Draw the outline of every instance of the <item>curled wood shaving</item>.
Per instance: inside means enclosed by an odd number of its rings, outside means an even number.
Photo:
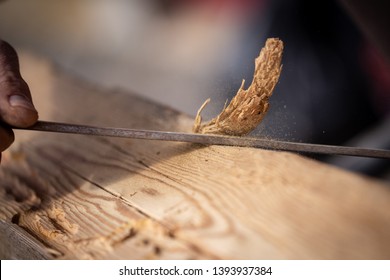
[[[282,68],[281,63],[283,48],[283,42],[276,38],[269,38],[255,61],[255,68],[253,81],[246,91],[244,87],[245,80],[244,79],[236,95],[231,101],[229,105],[224,107],[223,111],[216,117],[207,123],[202,125],[201,112],[211,99],[206,100],[198,111],[193,128],[193,132],[205,134],[220,134],[240,136],[250,133],[261,122],[269,108],[268,101],[273,92],[275,86],[278,81]]]

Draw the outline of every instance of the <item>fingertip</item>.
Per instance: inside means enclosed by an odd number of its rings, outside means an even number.
[[[11,95],[9,98],[9,107],[6,114],[3,117],[7,123],[16,127],[27,127],[33,125],[38,119],[38,113],[30,99],[25,96],[21,95]]]
[[[24,95],[18,94],[12,94],[14,95],[9,96],[8,101],[11,107],[19,107],[25,109],[29,111],[35,111],[36,113],[36,110],[30,99]]]
[[[33,104],[30,91],[28,86],[26,82],[20,77],[15,77],[15,76],[11,79],[9,79],[4,82],[0,84],[0,119],[6,123],[12,126],[19,127],[27,127],[33,125],[37,121],[38,117],[38,113]]]
[[[17,100],[13,97],[11,102],[10,100],[8,104],[0,104],[0,119],[4,122],[11,126],[18,127],[28,127],[34,124],[38,119],[38,113],[36,109],[31,105],[32,107],[22,103],[25,101],[14,101]],[[18,96],[17,99],[20,99]]]

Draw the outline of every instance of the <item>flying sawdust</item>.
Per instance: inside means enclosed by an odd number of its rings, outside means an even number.
[[[278,81],[282,68],[281,64],[283,48],[283,42],[277,38],[269,38],[266,42],[255,62],[254,78],[250,86],[245,91],[244,86],[245,81],[244,79],[236,95],[231,101],[229,105],[225,107],[219,115],[207,123],[202,125],[201,112],[210,101],[210,99],[206,100],[197,113],[193,129],[193,133],[210,134],[219,134],[239,136],[246,135],[256,128],[262,120],[267,112],[269,107],[269,99]]]

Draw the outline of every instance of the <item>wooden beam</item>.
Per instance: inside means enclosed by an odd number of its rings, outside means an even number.
[[[390,189],[388,184],[335,168],[295,154],[246,148],[212,146],[208,147],[191,144],[44,133],[17,131],[15,144],[4,154],[0,174],[0,253],[2,258],[129,259],[384,259],[390,258]],[[190,131],[193,119],[176,111],[121,90],[107,90],[95,87],[69,76],[46,61],[25,52],[21,57],[22,73],[30,85],[41,119],[94,125],[178,131]]]

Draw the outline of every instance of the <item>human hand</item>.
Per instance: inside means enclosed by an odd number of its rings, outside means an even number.
[[[21,76],[19,69],[19,63],[17,54],[13,47],[0,39],[0,162],[1,160],[1,152],[8,148],[14,140],[14,135],[11,126],[18,127],[27,127],[32,125],[38,120],[38,114],[32,102],[31,94],[28,86]]]

